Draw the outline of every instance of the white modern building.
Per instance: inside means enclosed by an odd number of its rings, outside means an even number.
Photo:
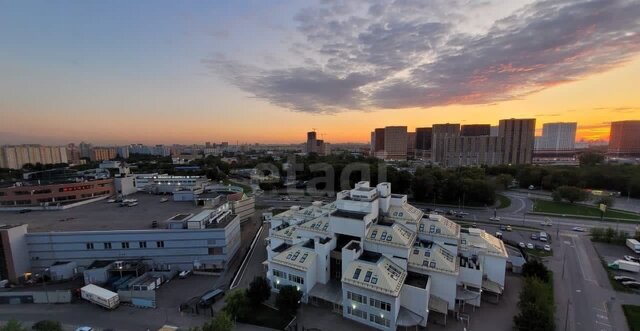
[[[504,289],[507,252],[502,241],[479,229],[466,229],[440,215],[428,215],[407,203],[406,195],[392,194],[390,183],[381,183],[371,188],[368,182],[360,182],[351,190],[339,192],[334,203],[324,204],[317,202],[306,208],[295,207],[269,218],[270,226],[267,248],[267,277],[276,293],[282,286],[293,285],[303,293],[302,301],[332,309],[343,316],[376,329],[394,330],[398,327],[425,327],[429,317],[445,320],[450,311],[457,311],[467,304],[480,308],[482,295],[500,296]]]
[[[577,122],[560,122],[556,123],[547,123],[543,124],[542,136],[536,142],[536,151],[542,151],[559,152],[566,151],[573,152],[575,149],[575,143],[577,126]]]
[[[148,174],[135,174],[131,175],[135,178],[135,186],[138,191],[145,191],[151,193],[157,194],[172,193],[177,191],[186,189],[193,190],[203,189],[204,187],[209,181],[205,176],[175,176],[164,174],[150,173]]]

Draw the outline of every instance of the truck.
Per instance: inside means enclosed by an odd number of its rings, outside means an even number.
[[[619,270],[627,271],[632,272],[636,272],[634,273],[640,272],[640,263],[632,262],[624,260],[616,260],[608,265],[609,268]]]
[[[93,303],[108,309],[115,309],[120,303],[118,294],[93,284],[89,284],[81,288],[81,297],[86,300]]]
[[[639,240],[633,239],[627,239],[626,242],[627,247],[628,247],[633,251],[636,253],[640,254],[640,242],[637,241]]]

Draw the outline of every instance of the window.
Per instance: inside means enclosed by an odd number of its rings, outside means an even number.
[[[420,232],[424,232],[424,229],[425,225],[424,224],[420,224],[419,229]]]
[[[429,268],[434,268],[436,267],[436,263],[435,261],[431,261],[429,266],[431,267]]]
[[[354,279],[358,279],[361,272],[361,269],[359,268],[357,268],[354,273],[353,278]]]
[[[157,241],[156,244],[157,248],[163,248],[165,247],[164,242],[165,241]]]
[[[121,243],[122,249],[128,249],[129,247],[129,242],[123,242]]]
[[[391,304],[386,302],[382,301],[372,298],[369,299],[370,306],[374,307],[378,309],[387,311],[391,311]]]
[[[377,284],[378,279],[377,275],[373,275],[371,279],[371,283],[373,284]]]
[[[112,248],[112,244],[109,242],[105,242],[104,245],[104,249],[110,250]]]
[[[304,253],[302,257],[301,257],[299,262],[302,263],[304,263],[307,257],[308,257],[308,253]]]
[[[415,255],[419,254],[419,250],[418,249],[414,249],[413,252],[414,256]]]
[[[366,276],[365,274],[364,282],[369,282],[372,275],[372,271],[367,271]]]
[[[375,323],[381,325],[388,327],[390,326],[390,320],[377,315],[371,314],[370,315],[370,321]]]
[[[282,278],[286,278],[286,273],[283,272],[279,270],[275,269],[273,269],[273,271],[272,271],[274,276]]]
[[[347,290],[347,295],[348,299],[359,303],[366,304],[367,302],[367,297],[359,294],[348,291]]]
[[[296,275],[290,274],[289,275],[289,280],[296,283],[300,284],[304,284],[304,278]]]
[[[223,247],[212,247],[208,248],[208,255],[222,255],[223,253]]]
[[[377,235],[377,230],[373,230],[371,236],[372,239],[375,239]]]
[[[391,241],[392,239],[392,235],[390,235],[392,234],[388,235],[386,239],[387,241]]]
[[[425,251],[424,256],[426,257],[430,257],[430,251]]]
[[[386,230],[385,232],[383,232],[380,238],[380,240],[385,240],[387,235],[387,234]]]
[[[139,247],[142,248],[147,248],[147,244],[146,241],[140,241],[139,243]]]
[[[93,250],[94,248],[94,244],[92,243],[87,243],[86,245],[86,249],[89,250]]]
[[[429,231],[429,233],[434,233],[435,231],[435,225],[431,225]]]
[[[348,314],[351,315],[367,320],[367,313],[361,310],[357,309],[352,309],[352,307],[348,305],[347,310]]]

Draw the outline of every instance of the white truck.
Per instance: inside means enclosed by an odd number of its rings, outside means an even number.
[[[634,273],[640,272],[640,263],[627,261],[625,260],[616,260],[608,265],[609,268],[619,270],[627,271],[632,272],[636,272]]]
[[[627,247],[631,248],[630,249],[636,253],[640,254],[640,243],[638,240],[634,239],[627,239],[626,242]]]
[[[115,309],[120,303],[118,294],[95,285],[90,284],[81,288],[81,297],[86,300],[101,306],[108,309]]]

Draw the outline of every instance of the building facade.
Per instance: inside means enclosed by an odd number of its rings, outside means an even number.
[[[544,123],[542,134],[534,150],[542,152],[573,152],[575,149],[575,143],[577,126],[577,122],[560,122],[556,123]]]
[[[407,155],[408,135],[406,126],[390,126],[384,128],[384,160],[407,160]]]
[[[49,184],[42,185],[26,183],[20,183],[10,187],[0,188],[0,208],[20,208],[40,206],[57,206],[69,204],[100,197],[107,197],[113,195],[115,191],[114,182],[112,178],[80,182],[73,182]]]
[[[439,164],[445,160],[446,156],[446,152],[448,148],[447,143],[449,138],[458,137],[460,134],[460,125],[447,123],[448,124],[434,124],[432,127],[431,154],[432,163]]]
[[[502,153],[499,148],[500,146],[498,137],[493,137],[486,135],[482,136],[468,136],[450,137],[445,140],[445,149],[446,147],[445,158],[441,161],[441,166],[446,167],[474,166],[487,165],[497,165],[502,163]]]
[[[93,161],[98,161],[111,160],[116,158],[118,154],[117,153],[117,149],[114,147],[96,147],[91,149],[91,153],[90,158]]]
[[[415,153],[417,158],[429,159],[431,158],[432,134],[432,128],[427,127],[425,128],[416,128],[416,148],[415,146],[416,151]]]
[[[289,210],[269,218],[269,236],[267,246],[267,276],[273,291],[277,292],[284,286],[293,286],[302,292],[302,301],[332,309],[345,317],[373,328],[383,330],[395,330],[399,327],[425,327],[430,316],[445,316],[465,305],[480,307],[483,295],[501,295],[504,289],[506,262],[508,254],[503,242],[479,229],[466,229],[440,215],[428,215],[407,203],[407,195],[392,194],[390,183],[381,183],[371,188],[368,182],[359,182],[354,189],[339,192],[334,202],[327,204],[316,202],[305,208],[293,207]]]
[[[640,157],[640,121],[622,121],[612,122],[611,126],[608,150],[608,155],[616,157]]]
[[[21,169],[24,164],[54,164],[67,163],[69,162],[66,147],[62,146],[21,145],[16,145],[14,146],[4,146],[0,147],[0,168]]]
[[[499,121],[499,134],[498,132],[499,141],[502,145],[500,150],[503,152],[501,164],[530,164],[532,160],[535,137],[535,119],[505,119]]]
[[[463,136],[490,136],[490,130],[491,126],[488,124],[471,124],[469,125],[463,125],[461,126],[460,135]]]

